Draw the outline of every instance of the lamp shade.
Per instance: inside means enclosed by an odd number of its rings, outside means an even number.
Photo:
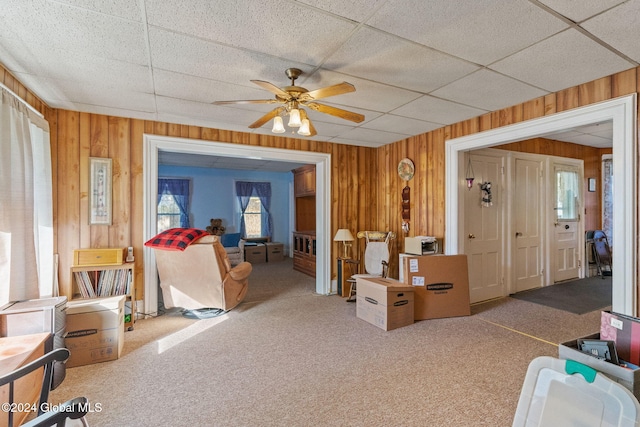
[[[299,129],[297,133],[303,136],[309,136],[311,135],[310,130],[310,123],[308,119],[302,119],[302,124]]]
[[[353,235],[351,233],[348,229],[339,229],[336,233],[335,238],[334,236],[334,241],[343,241],[341,242],[349,241],[353,241],[354,239]]]
[[[285,129],[283,123],[282,117],[278,116],[275,116],[272,131],[274,133],[284,133]]]
[[[291,127],[298,127],[302,126],[299,109],[293,108],[289,113],[289,119],[288,126]]]

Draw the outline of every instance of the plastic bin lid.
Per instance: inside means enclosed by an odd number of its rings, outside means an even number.
[[[544,356],[534,359],[529,365],[520,396],[514,420],[513,426],[579,426],[583,427],[616,426],[639,426],[640,404],[630,391],[592,368],[572,360],[563,360]]]

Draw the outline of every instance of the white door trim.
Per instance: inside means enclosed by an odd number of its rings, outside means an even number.
[[[445,204],[446,214],[445,253],[452,254],[463,253],[459,226],[462,214],[458,209],[460,202],[460,192],[466,188],[464,178],[458,171],[464,171],[464,151],[488,147],[542,136],[579,126],[593,124],[609,120],[613,121],[613,166],[616,189],[614,196],[614,226],[613,233],[618,255],[613,259],[613,270],[616,280],[613,281],[612,302],[612,311],[635,316],[637,293],[635,289],[637,260],[636,233],[637,210],[636,177],[637,162],[636,155],[636,93],[629,95],[551,115],[538,118],[503,127],[445,141],[445,180],[446,190]]]
[[[244,158],[259,158],[264,160],[289,161],[296,163],[308,163],[316,165],[316,228],[317,232],[316,273],[316,293],[328,296],[330,289],[330,263],[331,237],[330,220],[331,154],[217,142],[144,134],[143,139],[143,184],[144,192],[143,201],[144,209],[143,238],[145,242],[157,234],[157,204],[158,152],[163,151],[204,155],[213,154],[220,156]],[[143,247],[144,259],[144,312],[149,314],[157,312],[158,297],[157,292],[158,288],[155,255],[149,247]]]

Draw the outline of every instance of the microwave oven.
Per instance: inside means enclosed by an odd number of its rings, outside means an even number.
[[[417,236],[415,237],[405,237],[405,247],[404,252],[409,254],[416,255],[426,255],[435,254],[439,252],[439,248],[438,241],[435,237],[425,236]]]

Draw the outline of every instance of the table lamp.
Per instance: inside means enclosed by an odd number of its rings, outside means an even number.
[[[344,251],[344,258],[347,258],[347,246],[348,246],[347,242],[350,242],[354,240],[354,238],[350,231],[347,229],[338,229],[334,238],[334,241],[342,242],[343,243]]]

